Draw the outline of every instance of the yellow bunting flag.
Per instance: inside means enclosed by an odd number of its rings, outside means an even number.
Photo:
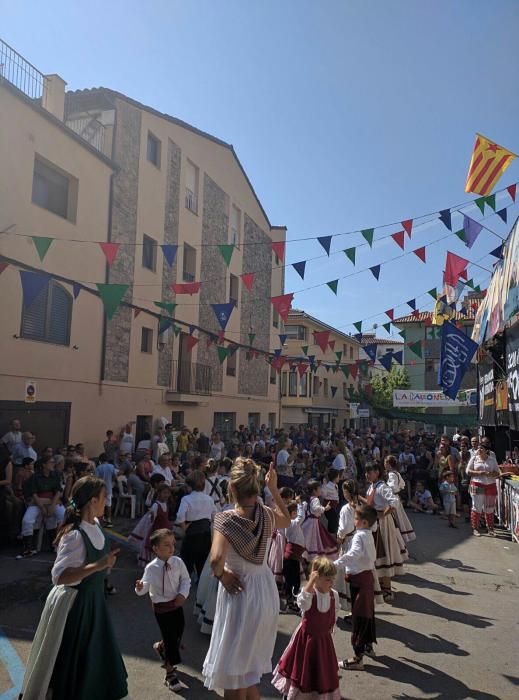
[[[475,145],[470,164],[465,187],[465,192],[472,192],[487,196],[492,190],[501,176],[516,156],[517,155],[477,133]]]

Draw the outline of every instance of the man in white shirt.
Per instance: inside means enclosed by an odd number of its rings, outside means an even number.
[[[279,451],[277,452],[275,465],[278,476],[278,486],[281,487],[285,486],[292,487],[294,482],[293,471],[294,456],[290,454],[286,448],[287,447],[286,442],[280,440],[279,447]]]
[[[10,454],[12,454],[15,444],[22,442],[21,424],[19,419],[13,419],[10,424],[10,431],[3,435],[3,436],[0,440],[3,444],[5,444]]]
[[[163,454],[159,457],[158,464],[154,465],[153,469],[152,474],[161,474],[164,478],[166,483],[170,486],[173,480],[173,475],[171,469],[171,457],[167,454]]]

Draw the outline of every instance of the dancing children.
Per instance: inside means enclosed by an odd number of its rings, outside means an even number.
[[[180,552],[180,556],[184,562],[189,573],[195,568],[199,580],[211,546],[211,525],[214,515],[217,511],[213,498],[204,493],[205,483],[205,474],[199,470],[193,470],[186,481],[193,491],[183,497],[180,503],[175,524],[179,525],[185,530],[185,534]]]
[[[104,592],[105,571],[114,566],[118,549],[110,551],[108,541],[99,525],[99,520],[104,514],[106,489],[103,479],[88,476],[78,479],[72,489],[72,498],[57,536],[58,548],[52,572],[53,587],[47,598],[30,652],[20,697],[29,700],[48,697],[47,691],[51,690],[53,700],[90,700],[97,697],[106,700],[118,700],[127,696],[127,675],[108,613]]]
[[[181,662],[180,647],[185,621],[182,607],[189,595],[191,581],[184,562],[178,557],[174,556],[175,546],[175,537],[169,529],[160,529],[153,532],[150,539],[155,558],[146,566],[142,579],[136,581],[135,592],[140,596],[149,593],[152,603],[155,616],[162,635],[162,641],[154,643],[153,648],[164,663],[166,671],[164,683],[170,690],[177,691],[183,687],[178,678],[176,667]]]
[[[338,555],[338,547],[335,538],[326,529],[320,521],[321,515],[331,509],[331,505],[322,506],[320,502],[321,486],[318,481],[313,480],[308,483],[308,493],[306,505],[306,520],[303,522],[302,527],[305,539],[305,547],[307,551],[307,559],[311,561],[319,556],[324,556],[332,560]]]
[[[343,496],[346,502],[344,506],[340,509],[337,537],[339,548],[339,553],[342,554],[346,552],[355,531],[355,513],[356,509],[360,504],[358,498],[358,489],[357,482],[352,480],[348,480],[342,483]],[[335,585],[338,592],[340,602],[340,606],[343,611],[349,613],[351,609],[350,605],[351,601],[349,586],[345,578],[343,570],[339,568]]]
[[[302,612],[302,621],[296,629],[274,672],[272,683],[283,696],[292,698],[309,697],[315,699],[340,700],[338,665],[332,635],[339,607],[338,593],[332,587],[337,574],[337,567],[327,557],[319,557],[313,560],[309,579],[297,597],[297,603]]]
[[[151,545],[151,536],[156,530],[163,529],[171,530],[171,524],[168,515],[168,507],[171,494],[171,489],[163,480],[155,487],[155,495],[156,499],[149,510],[141,519],[137,524],[129,537],[129,541],[138,546],[137,562],[144,568],[153,558],[153,551]]]
[[[337,469],[331,468],[328,471],[328,482],[322,486],[321,493],[321,497],[322,503],[326,506],[330,505],[330,509],[325,512],[325,516],[327,520],[328,530],[331,534],[336,535],[337,533],[339,522],[339,492],[338,485],[340,473]]]
[[[285,529],[274,529],[272,535],[268,557],[268,566],[272,571],[279,589],[282,590],[284,585],[284,576],[283,571],[284,553],[286,542],[286,538]],[[286,486],[279,489],[279,493],[286,506],[294,499],[294,492],[292,488]],[[266,495],[271,499],[270,492],[265,488]]]
[[[456,528],[456,500],[458,492],[458,489],[454,482],[454,474],[447,470],[443,475],[443,479],[439,488],[443,503],[444,512],[448,519],[448,526],[452,528]]]
[[[377,554],[376,567],[385,603],[393,600],[393,594],[391,588],[391,580],[394,576],[401,575],[404,571],[403,563],[408,557],[407,549],[393,517],[393,510],[396,506],[397,500],[391,488],[383,479],[383,468],[377,463],[366,464],[366,477],[369,484],[365,500],[368,505],[374,507],[377,512],[378,527],[374,534]]]
[[[363,659],[364,655],[374,656],[373,645],[376,641],[376,631],[374,611],[374,577],[373,573],[376,559],[376,549],[371,529],[377,519],[377,511],[370,506],[364,505],[357,508],[355,514],[355,525],[356,529],[346,553],[341,556],[335,563],[338,567],[343,568],[349,582],[352,605],[352,619],[353,627],[351,639],[354,654],[352,658],[341,661],[339,665],[342,669],[364,670]]]
[[[298,608],[295,599],[300,587],[300,578],[301,562],[305,549],[305,544],[304,535],[301,526],[305,516],[304,510],[301,504],[296,501],[292,501],[286,506],[291,519],[291,525],[283,530],[286,543],[284,548],[283,561],[283,571],[285,595],[288,609],[297,612]]]
[[[404,542],[409,542],[416,539],[416,535],[410,521],[406,514],[399,495],[401,491],[405,491],[406,484],[400,473],[399,463],[394,455],[389,455],[384,460],[384,465],[387,475],[387,484],[391,488],[396,499],[395,510],[394,512],[397,524]]]

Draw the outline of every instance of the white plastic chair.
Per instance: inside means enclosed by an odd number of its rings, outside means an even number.
[[[122,514],[125,505],[130,504],[130,516],[133,520],[136,516],[136,495],[130,493],[129,490],[126,476],[122,475],[117,477],[118,491],[118,495],[114,515],[115,516]]]

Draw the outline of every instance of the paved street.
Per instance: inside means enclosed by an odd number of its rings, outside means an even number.
[[[397,594],[395,604],[378,609],[378,658],[366,662],[366,672],[342,672],[341,689],[344,698],[359,700],[395,698],[510,700],[519,696],[518,639],[519,635],[519,547],[505,538],[472,538],[468,524],[456,531],[448,529],[444,519],[422,515],[413,517],[419,540],[411,545],[413,559],[407,568],[408,573],[396,583]],[[164,700],[180,696],[199,700],[217,696],[204,690],[200,670],[208,640],[200,634],[191,614],[192,600],[186,608],[187,624],[182,678],[191,688],[176,696],[162,686],[162,672],[150,647],[158,635],[148,599],[137,599],[133,592],[133,583],[138,573],[129,554],[124,552],[112,577],[120,593],[108,600],[129,674],[130,689],[132,700]],[[0,556],[0,622],[5,638],[0,640],[0,700],[15,698],[20,675],[49,585],[50,555],[42,554],[31,560],[17,562],[3,550]],[[281,616],[275,659],[279,657],[297,623],[295,616]],[[334,639],[339,657],[351,654],[348,623],[341,619]],[[262,688],[262,698],[278,698],[266,678]]]

